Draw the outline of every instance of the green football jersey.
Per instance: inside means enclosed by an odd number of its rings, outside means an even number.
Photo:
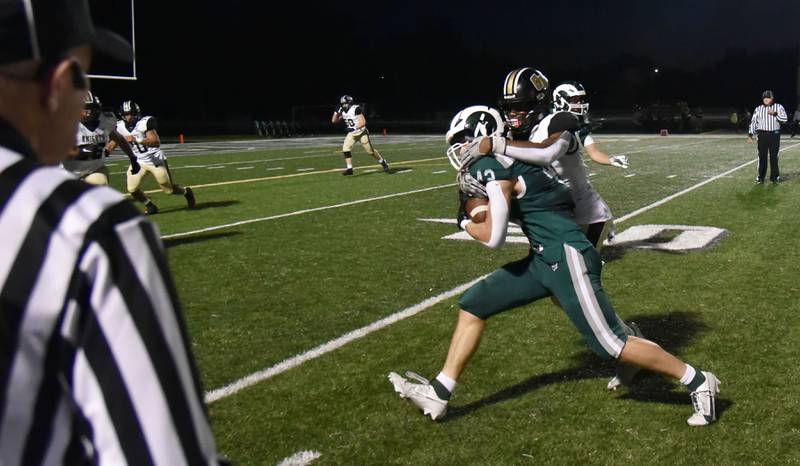
[[[539,244],[543,246],[543,254],[548,261],[557,262],[561,257],[564,243],[569,243],[578,250],[582,250],[591,245],[575,221],[573,210],[574,204],[568,187],[549,172],[541,167],[516,161],[507,157],[497,158],[486,155],[469,167],[470,174],[484,184],[494,180],[521,181],[524,185],[524,193],[519,197],[512,196],[512,202],[510,208],[510,217],[519,220],[523,231],[531,244]]]

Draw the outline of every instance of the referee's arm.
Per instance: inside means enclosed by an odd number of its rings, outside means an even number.
[[[90,231],[71,291],[71,298],[79,313],[79,331],[69,379],[75,383],[71,388],[75,406],[87,424],[97,456],[103,464],[145,464],[182,465],[217,464],[216,448],[203,403],[197,370],[189,349],[189,342],[160,240],[155,227],[140,216],[126,218],[125,209],[117,209],[123,218],[118,217],[112,207],[95,225],[110,225],[94,235]]]
[[[776,117],[778,121],[782,124],[787,122],[788,118],[785,110],[783,106],[779,104],[777,106],[778,111]]]
[[[753,135],[756,133],[758,113],[758,108],[756,108],[753,112],[751,119],[751,120],[748,131],[748,136],[749,142],[752,142]]]

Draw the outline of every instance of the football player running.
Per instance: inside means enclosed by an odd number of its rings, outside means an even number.
[[[491,150],[524,162],[544,166],[551,166],[557,175],[569,186],[575,205],[576,220],[583,229],[590,241],[599,251],[613,227],[613,216],[610,208],[589,181],[582,155],[582,148],[586,148],[587,153],[596,163],[628,168],[627,156],[608,156],[599,149],[590,134],[591,127],[588,120],[588,106],[585,90],[581,84],[571,81],[557,86],[553,93],[554,113],[546,116],[537,125],[523,124],[511,129],[512,139],[519,141],[541,142],[562,131],[570,131],[576,134],[576,141],[570,150],[552,157],[545,157],[524,149],[538,147],[533,144],[512,144],[517,147],[508,150],[509,144],[500,137],[480,143],[469,151],[467,163]],[[506,79],[501,107],[507,119],[514,122],[524,118],[524,110],[519,110],[520,103],[531,99],[532,94],[539,95],[547,92],[547,79],[539,72],[524,68],[510,72]],[[528,74],[537,79],[527,78]]]
[[[448,402],[465,367],[478,347],[489,317],[549,296],[557,298],[569,318],[591,349],[603,358],[613,359],[678,379],[691,390],[694,414],[686,420],[691,426],[705,426],[716,420],[715,400],[720,383],[713,373],[698,370],[680,360],[649,340],[628,334],[606,295],[601,282],[602,262],[597,251],[589,241],[575,220],[570,189],[543,167],[516,162],[511,157],[496,155],[480,158],[468,167],[468,175],[459,176],[460,191],[473,191],[477,184],[483,186],[489,199],[486,221],[474,224],[460,207],[458,225],[477,240],[490,247],[498,247],[503,244],[510,214],[518,219],[531,245],[528,255],[521,260],[507,264],[474,285],[460,297],[458,319],[442,371],[431,381],[409,371],[405,378],[391,371],[388,378],[398,393],[436,421],[446,414]],[[467,124],[463,131],[448,132],[448,144],[468,144],[477,131]],[[460,118],[469,121],[487,121],[491,118],[465,118]],[[493,131],[489,134],[497,136],[499,132]]]
[[[105,162],[108,153],[107,146],[110,141],[115,141],[127,155],[138,173],[139,169],[136,157],[127,141],[116,130],[116,119],[112,112],[103,112],[100,99],[88,90],[84,100],[84,110],[79,124],[76,139],[76,144],[70,154],[70,158],[62,163],[62,167],[72,172],[80,179],[90,184],[97,185],[108,185],[109,174]]]
[[[465,149],[464,164],[468,166],[484,154],[492,152],[510,157],[516,160],[545,167],[550,170],[569,186],[574,205],[575,219],[597,251],[601,249],[613,226],[613,216],[609,207],[589,181],[581,153],[582,139],[594,146],[583,119],[588,109],[583,87],[568,83],[558,86],[552,95],[555,101],[556,112],[545,116],[549,107],[549,81],[541,71],[528,67],[510,71],[505,79],[500,104],[506,120],[510,122],[509,134],[513,142],[497,135],[491,138],[478,139]],[[568,151],[544,153],[537,152],[538,142],[546,142],[566,132],[576,134]],[[617,374],[607,383],[607,389],[616,390],[622,385],[630,385],[639,368],[620,363],[617,368]],[[642,337],[642,333],[634,322],[623,324],[626,334]],[[607,158],[612,165],[627,168],[627,157]]]
[[[334,112],[331,119],[332,125],[344,120],[348,132],[345,138],[342,149],[346,164],[346,168],[341,174],[347,176],[353,175],[352,152],[352,148],[356,141],[360,141],[365,151],[380,163],[384,171],[389,173],[390,169],[388,164],[377,149],[372,145],[366,125],[366,120],[361,106],[353,103],[353,99],[350,95],[345,95],[340,98],[340,105]]]
[[[158,208],[144,193],[140,188],[144,176],[148,173],[152,174],[163,191],[167,194],[184,196],[190,209],[195,208],[196,202],[193,192],[190,187],[183,187],[173,183],[166,157],[160,146],[160,139],[155,118],[151,116],[142,116],[140,108],[134,101],[128,100],[121,105],[119,112],[122,120],[117,123],[117,130],[132,146],[142,170],[137,172],[129,168],[127,175],[127,190],[134,198],[145,205],[147,214],[152,215],[158,213]],[[109,153],[116,146],[112,143],[109,148]]]

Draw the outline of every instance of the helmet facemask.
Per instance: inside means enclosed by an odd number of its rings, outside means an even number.
[[[544,106],[540,104],[538,105],[532,102],[514,102],[512,103],[504,103],[502,110],[506,125],[514,139],[522,140],[528,138],[534,126],[540,122],[546,114],[544,110]]]

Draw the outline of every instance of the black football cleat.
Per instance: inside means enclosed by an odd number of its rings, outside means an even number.
[[[342,173],[343,176],[350,176],[354,174],[353,169],[351,168],[346,168]]]
[[[153,202],[149,202],[145,204],[146,209],[145,214],[148,215],[154,215],[158,213],[158,208]]]
[[[194,209],[196,205],[196,202],[195,197],[191,188],[186,186],[184,196],[187,202],[188,208],[190,209]]]
[[[388,173],[390,172],[390,168],[387,162],[385,160],[381,162],[382,167],[384,172]]]

